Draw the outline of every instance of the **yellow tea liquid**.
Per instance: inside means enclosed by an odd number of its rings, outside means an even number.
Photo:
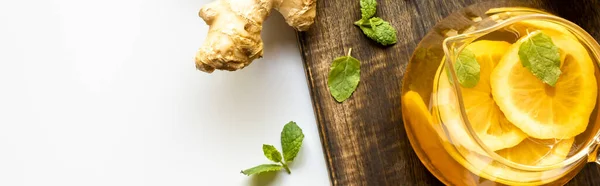
[[[479,83],[474,87],[466,88],[459,85],[460,93],[456,89],[454,75],[449,74],[441,48],[419,46],[415,52],[403,86],[405,91],[402,100],[405,125],[415,151],[430,171],[444,183],[455,185],[552,185],[565,183],[577,173],[587,161],[583,160],[551,169],[530,171],[515,168],[498,161],[493,156],[501,157],[504,161],[531,167],[558,165],[584,148],[591,141],[598,130],[598,89],[599,78],[598,62],[578,39],[565,28],[557,24],[543,21],[525,21],[509,25],[478,38],[465,48],[476,54],[477,61],[480,65]],[[545,86],[520,64],[514,65],[519,60],[517,52],[525,36],[539,32],[552,36],[553,41],[559,49],[561,62],[561,75],[556,86]],[[494,155],[488,154],[479,144],[477,140],[484,144],[487,149],[493,151]],[[470,123],[472,132],[467,126],[466,120]],[[462,116],[461,107],[465,110]]]

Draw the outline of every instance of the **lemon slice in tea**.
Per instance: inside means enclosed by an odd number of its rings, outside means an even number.
[[[574,138],[558,140],[554,139],[541,140],[537,139],[528,138],[515,147],[510,148],[501,150],[496,152],[499,155],[505,158],[510,161],[521,164],[526,165],[541,166],[546,165],[550,165],[558,163],[562,161],[566,158],[569,153],[574,141]]]
[[[570,169],[553,169],[542,171],[526,171],[512,168],[487,157],[474,152],[459,148],[460,153],[465,157],[465,161],[461,163],[471,170],[475,174],[489,180],[508,185],[541,185],[552,182],[569,172]],[[495,152],[510,161],[521,164],[535,166],[550,165],[562,162],[567,158],[574,142],[574,138],[558,140],[551,139],[547,140],[542,140],[529,138],[514,147]]]
[[[522,38],[513,44],[493,71],[490,78],[493,98],[508,120],[531,137],[542,139],[566,139],[571,138],[583,132],[586,128],[591,113],[595,107],[597,91],[597,86],[594,74],[595,67],[585,47],[572,37],[554,32],[541,31],[551,38],[553,42],[559,49],[561,57],[561,73],[555,86],[550,86],[538,79],[527,69],[521,64],[518,53],[520,46],[526,38]]]
[[[465,88],[461,86],[461,89],[465,111],[472,127],[479,137],[487,147],[494,151],[515,146],[527,137],[522,131],[509,122],[493,100],[491,90],[489,78],[492,70],[496,64],[510,47],[509,43],[502,41],[495,41],[481,40],[472,43],[465,48],[471,50],[475,55],[480,67],[480,79],[474,88]],[[449,124],[453,121],[460,121],[460,112],[458,109],[457,100],[454,91],[443,91],[453,89],[444,70],[439,76],[439,88],[441,94],[453,94],[451,95],[446,95],[441,99],[445,99],[450,103],[440,105],[440,114]],[[463,132],[453,135],[461,141],[469,141]],[[451,131],[453,127],[448,127]],[[468,147],[472,145],[464,145]]]

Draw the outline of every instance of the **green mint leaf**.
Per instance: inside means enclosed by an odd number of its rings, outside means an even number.
[[[378,17],[372,17],[374,18],[370,18],[368,21],[369,25],[367,26],[370,26],[374,28],[375,26],[379,26],[387,22],[382,19]]]
[[[286,163],[293,161],[299,151],[303,141],[304,135],[301,128],[299,128],[297,124],[295,122],[291,121],[285,125],[281,133],[281,144],[283,149],[283,153],[284,159]]]
[[[374,16],[376,12],[376,8],[377,4],[376,0],[360,0],[361,11],[362,19],[366,20]]]
[[[332,96],[334,97],[337,102],[342,102],[349,98],[356,89],[360,80],[360,62],[356,59],[350,56],[351,48],[347,56],[339,57],[333,60],[329,74],[328,79],[328,87]],[[284,148],[284,158],[285,156],[285,146]]]
[[[397,37],[396,35],[397,31],[392,27],[390,23],[381,19],[382,18],[374,17],[366,21],[358,21],[354,23],[360,27],[364,34],[371,39],[385,46],[397,43]]]
[[[519,48],[518,54],[522,64],[526,68],[536,77],[545,83],[551,86],[555,86],[561,73],[560,66],[560,57],[559,48],[553,43],[551,38],[540,31],[536,31],[531,33],[525,37],[523,42]]]
[[[270,172],[277,171],[281,170],[283,167],[282,165],[276,164],[264,164],[244,170],[241,171],[241,173],[246,175],[248,176],[254,174],[258,174],[266,172]]]
[[[273,146],[271,145],[263,144],[263,152],[266,157],[270,160],[277,163],[281,162],[282,157],[280,152]]]
[[[461,52],[458,56],[456,63],[454,65],[455,70],[459,84],[466,88],[471,88],[476,86],[480,79],[480,66],[476,59],[475,54],[471,51],[465,48]]]
[[[355,22],[354,21],[354,25],[359,26],[360,27],[364,25],[362,24],[365,24],[365,19],[361,19],[359,20]],[[366,20],[367,23],[369,21],[367,20]]]

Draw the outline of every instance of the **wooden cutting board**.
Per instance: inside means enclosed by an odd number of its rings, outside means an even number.
[[[390,22],[398,31],[398,43],[390,47],[382,47],[367,38],[352,23],[360,18],[359,0],[317,0],[317,20],[310,30],[299,34],[301,48],[315,112],[332,185],[438,185],[442,184],[421,164],[409,142],[403,124],[401,112],[401,85],[405,69],[413,51],[424,35],[439,21],[453,12],[475,3],[487,8],[520,5],[542,9],[576,23],[589,32],[596,40],[600,40],[600,0],[572,0],[495,1],[469,0],[378,0],[377,15]],[[354,95],[342,103],[337,103],[330,95],[326,83],[331,61],[336,57],[345,55],[349,48],[353,48],[352,55],[361,61],[361,81]],[[588,165],[568,184],[573,185],[600,185],[600,169],[595,165]]]

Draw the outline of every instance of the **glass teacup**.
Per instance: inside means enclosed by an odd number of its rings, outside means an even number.
[[[503,185],[526,185],[563,184],[572,178],[587,162],[596,162],[600,123],[598,110],[597,87],[599,74],[600,46],[589,34],[575,24],[556,16],[538,10],[526,8],[493,8],[480,17],[473,13],[448,18],[437,25],[420,43],[412,57],[403,82],[402,110],[406,129],[413,148],[426,167],[442,182],[452,185],[498,184]],[[524,118],[546,121],[544,113],[546,100],[532,101],[540,98],[535,96],[527,97],[537,90],[517,90],[521,84],[528,85],[532,78],[523,70],[514,70],[525,66],[506,66],[522,59],[517,52],[529,36],[540,32],[550,35],[560,49],[562,80],[554,87],[543,85],[538,94],[557,96],[551,98],[574,97],[573,102],[586,104],[585,114],[572,113],[567,107],[564,112],[548,111],[569,117],[562,119],[554,114],[549,121],[563,121],[557,123],[537,125]],[[478,83],[475,87],[465,87],[461,73],[457,73],[457,63],[466,50],[473,51],[479,64]],[[519,96],[526,97],[521,103],[509,100]],[[520,112],[523,106],[534,108],[528,112]],[[585,66],[572,67],[576,64]],[[548,108],[556,108],[552,104]],[[542,83],[532,82],[537,85]]]

